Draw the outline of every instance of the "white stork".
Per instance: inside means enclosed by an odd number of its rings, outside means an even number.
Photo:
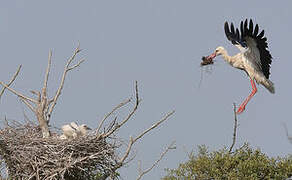
[[[258,35],[259,29],[258,23],[254,28],[252,20],[250,20],[248,25],[248,21],[246,18],[245,22],[241,21],[240,26],[240,33],[237,27],[235,30],[233,23],[231,23],[230,28],[226,21],[224,27],[227,38],[234,45],[238,48],[241,52],[233,56],[229,56],[226,50],[221,46],[217,47],[214,53],[206,58],[211,59],[211,60],[217,56],[222,55],[224,60],[234,67],[245,71],[250,78],[252,89],[251,93],[244,101],[237,110],[237,114],[241,113],[244,111],[247,104],[257,91],[257,89],[254,80],[259,84],[261,84],[267,88],[271,93],[275,93],[274,85],[269,79],[270,71],[270,65],[272,61],[272,57],[268,49],[267,39],[264,35],[264,29]]]

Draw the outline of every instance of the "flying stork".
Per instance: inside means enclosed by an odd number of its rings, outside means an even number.
[[[232,22],[230,25],[230,29],[227,22],[225,22],[224,28],[227,39],[240,50],[240,53],[233,56],[229,56],[226,50],[221,46],[217,47],[214,53],[207,57],[207,59],[212,61],[216,56],[222,55],[224,60],[234,67],[246,72],[250,79],[252,90],[251,94],[247,97],[239,107],[236,114],[242,113],[244,111],[247,104],[257,91],[257,88],[254,80],[259,84],[261,84],[268,89],[270,93],[275,93],[275,90],[273,82],[269,80],[270,70],[270,65],[272,61],[272,57],[268,49],[267,39],[264,35],[264,29],[259,34],[259,27],[257,23],[254,28],[253,21],[250,19],[249,24],[247,18],[245,21],[241,21],[240,26],[240,33],[237,27],[236,30]]]

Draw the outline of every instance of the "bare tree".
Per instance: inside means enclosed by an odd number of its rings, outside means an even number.
[[[60,85],[53,98],[49,99],[47,93],[48,80],[50,72],[51,63],[52,55],[52,51],[49,52],[48,63],[46,70],[45,77],[41,91],[29,91],[37,97],[35,98],[31,98],[22,94],[19,92],[9,87],[9,84],[6,84],[1,81],[0,82],[1,85],[19,97],[24,104],[34,113],[37,119],[41,129],[43,138],[46,138],[50,136],[49,123],[51,116],[52,113],[59,97],[62,91],[67,73],[77,67],[83,62],[84,62],[84,59],[79,60],[76,64],[72,65],[73,62],[77,54],[81,51],[79,47],[79,45],[74,51],[73,55],[69,58],[64,68],[64,69]]]

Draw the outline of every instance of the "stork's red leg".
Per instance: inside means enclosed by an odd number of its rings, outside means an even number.
[[[254,95],[257,91],[257,89],[255,83],[253,79],[250,79],[252,87],[252,91],[251,93],[240,106],[237,111],[237,114],[242,113],[245,109],[245,107],[249,101]]]

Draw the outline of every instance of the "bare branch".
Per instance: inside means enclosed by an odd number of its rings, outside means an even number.
[[[147,133],[155,128],[163,122],[167,120],[170,116],[174,114],[175,111],[174,110],[172,111],[167,114],[159,121],[143,132],[135,138],[130,137],[130,141],[128,145],[127,149],[124,155],[120,160],[118,164],[122,165],[123,164],[125,160],[128,156],[131,150],[132,146],[135,142],[141,138]]]
[[[75,68],[81,66],[79,65],[85,61],[85,59],[80,60],[77,64],[76,64],[68,68],[67,71],[69,71]]]
[[[140,99],[139,100],[138,88],[138,84],[136,80],[135,83],[135,90],[136,102],[134,108],[132,110],[124,120],[123,119],[121,123],[116,125],[112,130],[107,133],[103,135],[103,137],[107,137],[109,136],[117,130],[127,122],[133,115],[136,111],[139,105]]]
[[[232,145],[230,147],[229,152],[230,154],[234,146],[236,141],[236,137],[237,125],[237,120],[236,109],[236,105],[237,104],[233,103],[234,109],[233,107],[234,111],[234,123],[233,138]]]
[[[136,80],[135,83],[135,91],[136,101],[135,105],[133,109],[126,118],[122,121],[120,125],[117,126],[118,128],[122,126],[130,119],[137,109],[139,105],[140,99],[139,100],[138,88],[138,84]]]
[[[50,71],[51,64],[52,52],[50,49],[48,59],[48,63],[46,71],[44,83],[43,88],[47,89],[48,80]]]
[[[35,113],[36,111],[34,107],[26,100],[22,98],[19,99],[28,106],[31,111]]]
[[[83,62],[85,61],[83,60],[79,61],[75,66],[71,67],[69,67],[74,59],[75,59],[76,55],[81,51],[79,48],[79,44],[78,46],[75,50],[73,54],[69,59],[67,62],[65,67],[64,70],[62,77],[61,82],[57,91],[53,99],[52,99],[47,102],[52,103],[50,107],[49,108],[47,115],[49,117],[50,117],[53,110],[60,95],[63,88],[65,79],[68,71],[78,66]]]
[[[100,123],[96,131],[96,133],[98,133],[102,126],[105,120],[110,116],[117,110],[127,104],[131,101],[131,99],[127,99],[125,100],[112,109],[112,111],[105,115],[101,122]]]
[[[19,65],[18,69],[17,70],[14,74],[12,78],[7,85],[8,86],[10,86],[16,78],[18,75],[21,69],[22,65]],[[0,93],[0,99],[1,101],[1,96],[2,96],[6,88],[7,87],[3,87]]]
[[[147,133],[158,126],[165,121],[172,115],[173,115],[175,111],[174,110],[172,111],[167,114],[159,121],[146,130],[134,139],[134,143],[135,142],[139,139],[141,138]]]
[[[78,45],[78,46],[74,51],[73,55],[71,56],[67,62],[66,67],[65,65],[65,69],[68,69],[72,62],[75,58],[77,54],[81,51],[80,49],[80,45]]]
[[[290,136],[289,135],[288,129],[285,123],[283,123],[283,124],[285,131],[287,137],[290,143],[292,143],[292,137]]]
[[[143,176],[151,171],[163,158],[169,150],[176,149],[175,145],[174,147],[175,141],[173,141],[163,152],[160,156],[159,159],[156,160],[152,165],[152,166],[147,169],[143,171],[142,171],[140,166],[139,170],[140,169],[139,175],[137,179],[138,180],[140,180],[142,177]]]
[[[37,103],[37,101],[36,100],[23,95],[23,94],[20,93],[11,88],[6,84],[1,81],[0,80],[0,84],[16,95],[23,99],[27,100],[33,103]]]
[[[31,90],[30,92],[35,95],[37,96],[37,101],[40,102],[41,102],[41,95],[39,91],[35,91]]]

